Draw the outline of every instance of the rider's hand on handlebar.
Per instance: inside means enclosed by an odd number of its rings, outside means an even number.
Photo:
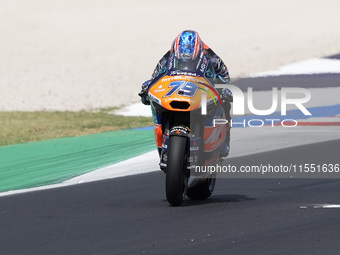
[[[150,105],[150,102],[148,97],[147,94],[148,89],[151,83],[150,79],[149,81],[147,81],[143,83],[141,92],[138,94],[141,98],[142,103],[146,105]]]
[[[233,102],[233,96],[231,91],[227,88],[223,88],[221,92],[222,95],[222,99],[223,98],[229,101],[229,102]]]

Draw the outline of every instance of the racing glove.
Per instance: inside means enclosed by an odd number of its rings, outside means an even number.
[[[150,80],[147,81],[142,84],[142,88],[138,95],[141,97],[141,102],[145,105],[150,105],[150,103],[149,99],[147,95],[148,89],[152,81]]]
[[[227,88],[223,88],[221,92],[222,96],[222,98],[228,100],[229,102],[233,102],[233,96],[231,91]]]

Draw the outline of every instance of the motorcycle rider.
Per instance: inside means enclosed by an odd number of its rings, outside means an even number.
[[[190,30],[185,30],[178,35],[173,42],[170,49],[159,61],[152,75],[151,79],[143,83],[141,91],[139,95],[143,104],[148,105],[150,104],[147,94],[149,87],[163,76],[167,71],[171,57],[173,57],[178,60],[176,68],[180,70],[198,69],[200,62],[203,58],[204,55],[209,63],[208,63],[214,70],[208,68],[204,71],[204,75],[213,85],[215,84],[222,83],[229,84],[230,79],[228,69],[220,57],[217,56],[212,49],[203,42],[197,32]],[[217,90],[221,96],[223,107],[226,115],[226,119],[230,122],[231,119],[230,114],[231,103],[233,100],[231,91],[225,88],[223,89],[217,89]],[[221,154],[221,157],[225,157],[229,155],[230,141],[230,132],[229,130],[226,140],[225,146]]]

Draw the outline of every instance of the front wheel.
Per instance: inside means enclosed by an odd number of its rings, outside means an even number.
[[[171,205],[176,206],[180,205],[183,201],[183,197],[185,196],[186,190],[187,181],[186,174],[186,150],[187,138],[182,136],[170,136],[169,141],[168,155],[166,173],[166,196],[168,201]]]

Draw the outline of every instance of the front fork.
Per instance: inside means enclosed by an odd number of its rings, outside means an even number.
[[[162,143],[162,147],[160,150],[160,167],[162,171],[166,172],[167,162],[168,155],[167,155],[169,144],[169,140],[170,136],[176,135],[179,136],[184,136],[188,138],[187,147],[186,149],[187,161],[186,167],[188,172],[192,169],[194,169],[198,162],[199,158],[200,148],[200,144],[201,138],[199,137],[193,137],[191,133],[189,128],[182,125],[178,125],[174,126],[169,129],[167,125],[165,128],[165,132],[163,134]]]

